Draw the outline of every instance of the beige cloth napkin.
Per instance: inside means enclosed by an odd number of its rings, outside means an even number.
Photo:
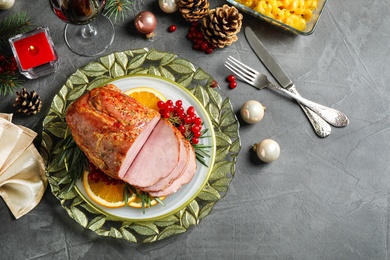
[[[24,215],[34,208],[40,201],[44,193],[47,186],[47,179],[45,175],[45,166],[42,158],[32,143],[37,134],[33,131],[25,127],[11,124],[12,114],[0,114],[0,195],[3,199],[15,217],[17,219]]]

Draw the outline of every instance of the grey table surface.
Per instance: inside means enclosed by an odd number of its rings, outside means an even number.
[[[242,148],[238,158],[236,173],[226,196],[217,203],[210,215],[185,233],[151,244],[134,244],[121,240],[101,237],[82,227],[69,217],[48,188],[40,204],[26,215],[16,221],[4,202],[0,199],[0,259],[389,259],[389,242],[390,147],[388,143],[390,138],[390,89],[388,85],[390,78],[390,16],[390,2],[385,0],[371,1],[357,0],[338,1],[330,0],[314,33],[309,36],[295,36],[281,31],[248,15],[244,15],[243,27],[251,26],[294,81],[303,96],[345,112],[350,119],[350,125],[345,128],[333,128],[330,137],[319,139],[297,104],[284,96],[267,89],[259,91],[241,82],[236,89],[230,91],[225,80],[229,73],[223,65],[227,56],[232,55],[264,73],[268,72],[250,49],[242,30],[238,35],[240,39],[231,46],[208,55],[194,51],[185,36],[189,27],[178,13],[166,14],[160,10],[156,1],[147,1],[141,9],[153,11],[159,20],[153,43],[133,31],[131,19],[117,23],[115,40],[107,53],[145,47],[172,52],[200,66],[214,77],[221,85],[220,94],[230,98],[236,113],[245,101],[256,98],[267,107],[265,117],[260,123],[253,125],[241,124],[240,131]],[[70,51],[63,40],[64,23],[54,16],[46,0],[29,1],[18,0],[9,11],[0,11],[0,19],[20,11],[28,11],[37,26],[48,26],[60,57],[60,69],[54,74],[24,83],[25,88],[36,91],[42,96],[43,108],[39,115],[28,117],[15,113],[14,122],[28,127],[38,132],[54,96],[73,72],[78,68],[96,59],[78,56]],[[281,148],[280,159],[268,164],[260,164],[250,150],[251,145],[265,138],[277,140]],[[13,113],[13,94],[0,98],[0,112]],[[168,34],[167,27],[175,23],[179,30]],[[211,1],[211,7],[221,6],[225,1]]]

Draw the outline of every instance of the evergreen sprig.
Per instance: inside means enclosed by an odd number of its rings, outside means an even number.
[[[27,12],[20,12],[18,13],[12,14],[0,21],[0,51],[4,51],[9,45],[8,39],[11,37],[21,33],[25,33],[31,29],[31,23],[32,21],[29,16]]]
[[[26,80],[22,79],[20,74],[19,73],[7,72],[9,71],[1,73],[0,74],[0,96],[5,96],[9,93],[13,93],[16,88],[21,88],[22,86],[21,84]]]

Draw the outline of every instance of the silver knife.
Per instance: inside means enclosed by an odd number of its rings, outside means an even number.
[[[299,94],[295,86],[291,80],[277,62],[272,55],[268,52],[264,46],[254,33],[250,27],[245,27],[245,33],[247,40],[254,51],[258,57],[273,76],[280,85],[284,88],[297,95]],[[306,107],[298,103],[308,118],[312,125],[316,134],[320,137],[324,138],[331,134],[331,126],[327,122],[314,112]]]

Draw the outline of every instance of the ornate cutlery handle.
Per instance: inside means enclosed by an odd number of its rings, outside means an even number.
[[[344,127],[348,125],[349,124],[349,120],[346,115],[339,111],[332,108],[327,107],[311,101],[299,95],[297,95],[279,86],[272,84],[270,84],[271,87],[284,93],[289,96],[293,98],[313,111],[330,124],[336,127]]]
[[[314,129],[314,130],[318,137],[324,138],[330,135],[331,131],[331,126],[323,119],[318,115],[311,110],[304,106],[300,103],[298,102],[299,105],[306,115]],[[294,85],[287,90],[297,95],[300,95],[296,89]]]

